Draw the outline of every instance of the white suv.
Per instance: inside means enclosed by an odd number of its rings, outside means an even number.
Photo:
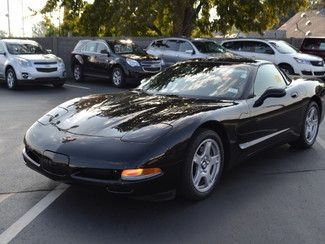
[[[298,52],[295,48],[286,42],[281,40],[272,40],[250,39],[232,39],[230,40],[226,40],[222,42],[222,46],[227,49],[228,49],[237,54],[245,57],[254,59],[271,61],[277,65],[288,74],[292,76],[299,76],[307,78],[325,78],[325,68],[324,61],[322,58],[315,56]]]
[[[50,83],[57,87],[62,87],[64,84],[66,76],[66,72],[64,63],[62,59],[52,54],[50,54],[41,47],[37,42],[29,40],[3,39],[5,40],[0,40],[0,78],[5,80],[9,89],[16,89],[20,83]]]

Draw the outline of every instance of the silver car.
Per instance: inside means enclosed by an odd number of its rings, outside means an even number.
[[[23,83],[49,83],[56,87],[62,87],[64,84],[66,76],[66,72],[65,65],[62,59],[50,53],[42,48],[37,42],[30,40],[5,39],[0,41],[0,79],[5,80],[9,89],[14,89]]]
[[[226,51],[226,49],[212,40],[200,38],[193,39],[179,38],[164,38],[162,39],[158,39],[150,43],[146,50],[148,54],[156,56],[161,58],[165,63],[167,67],[179,61],[182,61],[190,59],[215,57],[234,56],[232,53]]]

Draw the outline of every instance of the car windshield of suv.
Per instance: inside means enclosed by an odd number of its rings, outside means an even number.
[[[225,53],[226,51],[222,46],[212,41],[193,41],[193,43],[198,50],[202,53]]]
[[[121,42],[119,43],[117,43],[113,44],[113,48],[115,53],[118,54],[131,54],[146,55],[146,53],[142,48],[138,46],[133,43],[124,42],[126,43]]]
[[[47,54],[47,53],[39,44],[35,43],[13,43],[7,42],[6,45],[9,53],[15,55],[34,54]]]
[[[178,65],[172,66],[165,71],[158,74],[148,79],[140,85],[139,89],[148,94],[186,97],[232,99],[237,99],[241,97],[246,86],[250,71],[249,66],[244,64],[236,65],[219,65],[211,63],[184,63]]]
[[[296,50],[298,49],[296,49],[292,46],[286,42],[282,41],[275,41],[277,42],[270,41],[271,45],[275,47],[277,51],[278,51],[283,54],[290,54],[299,52]]]

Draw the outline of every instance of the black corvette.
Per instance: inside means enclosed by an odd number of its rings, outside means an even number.
[[[186,198],[200,199],[210,194],[215,187],[223,171],[246,157],[276,144],[287,143],[298,147],[307,148],[312,146],[316,139],[320,122],[324,119],[325,90],[323,82],[309,80],[291,80],[275,66],[269,62],[242,60],[207,60],[194,60],[175,65],[143,82],[137,89],[117,94],[102,94],[73,99],[58,106],[38,120],[27,132],[24,140],[25,146],[23,154],[27,166],[54,180],[70,183],[82,183],[100,185],[106,187],[108,191],[123,194],[149,194],[175,189]]]

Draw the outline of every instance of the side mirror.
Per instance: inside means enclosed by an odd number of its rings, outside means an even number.
[[[110,55],[108,50],[104,50],[106,49],[100,51],[101,54],[106,54],[108,57]]]
[[[4,53],[0,53],[0,55],[6,56],[6,52],[2,52]]]
[[[52,50],[50,49],[46,49],[46,51],[48,54],[52,54]]]
[[[193,55],[195,54],[195,51],[193,50],[185,50],[185,53]]]
[[[286,90],[283,88],[269,88],[261,95],[259,99],[256,100],[253,106],[254,107],[258,107],[262,105],[267,98],[273,97],[275,98],[280,97],[284,97],[286,94]]]

